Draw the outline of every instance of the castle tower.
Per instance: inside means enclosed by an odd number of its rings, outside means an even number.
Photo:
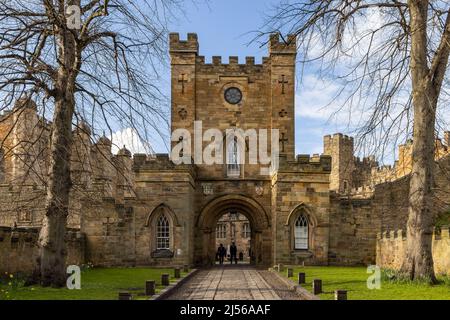
[[[115,168],[112,162],[112,155],[111,151],[112,143],[110,139],[109,139],[103,134],[95,145],[93,149],[96,155],[95,159],[95,163],[96,167],[95,170],[95,174],[96,178],[103,182],[104,189],[104,197],[113,197],[113,184],[114,172]]]
[[[132,168],[133,162],[131,152],[124,147],[120,149],[115,157],[115,165],[117,170],[116,181],[116,204],[124,204],[126,198],[133,197],[132,191],[133,183],[133,173]]]
[[[330,189],[342,193],[348,193],[353,186],[354,156],[354,143],[353,138],[339,133],[337,133],[331,136],[327,134],[324,138],[324,154],[332,156],[332,168],[330,176]]]
[[[279,152],[290,160],[294,160],[295,146],[294,112],[296,39],[293,35],[281,41],[278,34],[272,34],[269,43],[269,57],[263,57],[262,64],[255,64],[255,57],[246,57],[245,63],[240,63],[238,57],[230,56],[227,63],[219,56],[212,56],[212,63],[205,63],[205,57],[198,55],[199,45],[196,34],[189,33],[186,40],[180,40],[179,33],[170,33],[170,50],[172,74],[171,79],[172,112],[171,125],[172,132],[178,129],[187,129],[191,136],[191,150],[195,161],[198,154],[193,146],[203,143],[202,150],[206,147],[207,142],[202,142],[202,138],[194,134],[194,121],[201,121],[203,133],[210,129],[218,129],[223,135],[223,140],[228,143],[226,139],[227,130],[262,130],[279,129]],[[249,140],[246,136],[245,165],[236,166],[234,176],[242,178],[249,176],[259,175],[260,169],[259,165],[249,164]],[[207,167],[199,165],[200,175],[213,175],[227,178],[227,169],[220,165]],[[228,146],[224,144],[223,164],[233,156],[226,150]],[[271,152],[271,137],[268,137],[267,151]],[[172,146],[179,144],[179,139],[175,137]],[[234,157],[244,159],[244,154]],[[196,161],[197,165],[205,161]]]
[[[177,129],[181,128],[189,130],[193,138],[194,121],[196,120],[196,60],[199,48],[197,37],[196,33],[189,33],[186,40],[180,40],[178,33],[171,33],[169,36],[170,45],[171,69],[171,128],[172,132]],[[172,146],[178,142],[174,141]]]
[[[270,69],[271,85],[270,89],[272,112],[272,128],[279,128],[280,142],[280,155],[286,155],[289,160],[293,159],[295,155],[295,64],[297,49],[295,36],[289,35],[286,41],[280,41],[279,34],[272,34],[270,37],[270,45],[269,49],[271,65]]]
[[[39,124],[39,119],[37,113],[37,106],[35,102],[29,98],[25,97],[17,101],[13,110],[13,125],[11,150],[7,150],[11,157],[10,179],[17,183],[33,184],[40,181],[39,177],[42,173],[39,167],[39,159],[41,143],[39,137],[43,136]]]

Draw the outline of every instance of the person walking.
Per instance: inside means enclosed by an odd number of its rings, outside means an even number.
[[[224,261],[224,257],[226,256],[226,251],[227,251],[223,245],[224,244],[220,244],[217,251],[217,254],[219,258],[219,264],[221,264],[222,265]]]
[[[230,261],[232,265],[234,259],[235,263],[236,264],[238,263],[237,258],[237,245],[236,247],[235,242],[232,242],[232,245],[230,247]]]

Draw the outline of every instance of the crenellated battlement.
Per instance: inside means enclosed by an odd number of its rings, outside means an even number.
[[[286,39],[281,39],[280,41],[280,34],[278,33],[274,33],[270,35],[269,46],[269,50],[270,54],[296,54],[297,50],[296,36],[291,34],[292,35],[288,35]]]
[[[310,172],[308,171],[317,172],[322,172],[329,173],[331,170],[331,156],[327,155],[318,155],[300,154],[292,161],[288,161],[284,156],[280,156],[280,171],[289,171],[289,170],[301,172]]]
[[[386,230],[382,232],[377,233],[377,239],[383,241],[392,241],[397,239],[400,240],[406,240],[406,231],[402,229],[399,229],[395,230]],[[449,230],[449,226],[441,226],[443,227],[436,228],[433,232],[433,240],[450,239]]]
[[[351,189],[350,194],[353,198],[369,198],[373,196],[375,190],[374,189],[372,186],[360,186],[362,187],[353,188]]]
[[[376,161],[375,156],[368,156],[366,157],[361,158],[359,157],[355,157],[355,164],[358,165],[376,166],[378,166],[378,161]]]
[[[266,57],[263,58],[262,63],[255,63],[255,57],[251,56],[245,57],[245,61],[239,61],[239,57],[233,56],[228,57],[228,63],[225,63],[223,57],[219,56],[213,56],[210,63],[205,63],[205,56],[196,56],[196,63],[199,73],[236,74],[242,74],[254,76],[262,73],[264,69],[270,67],[270,58]]]
[[[180,40],[180,36],[179,33],[170,33],[169,35],[169,39],[170,53],[198,53],[199,47],[198,38],[196,33],[188,33],[187,35],[187,39],[185,40]]]
[[[325,142],[329,141],[330,142],[337,141],[341,141],[344,143],[349,143],[353,144],[354,140],[354,138],[350,136],[342,134],[343,133],[336,133],[332,135],[326,135],[324,136],[324,140]]]
[[[239,57],[237,56],[229,56],[228,59],[229,63],[223,63],[223,57],[221,56],[212,56],[211,61],[211,63],[206,63],[205,56],[197,56],[196,58],[196,62],[198,65],[213,66],[221,66],[226,67],[231,65],[232,66],[245,66],[250,67],[254,66],[261,67],[267,64],[271,61],[269,57],[263,57],[262,59],[262,63],[260,64],[256,64],[255,61],[255,57],[253,56],[249,56],[245,57],[245,63],[239,63]]]
[[[159,170],[157,171],[164,170],[193,170],[194,165],[189,165],[183,164],[177,165],[172,162],[168,154],[158,153],[152,156],[144,154],[133,154],[133,168],[135,171],[144,170]]]
[[[376,264],[383,268],[398,270],[402,265],[406,250],[407,232],[403,229],[398,229],[396,230],[387,230],[377,233],[376,258]],[[450,275],[450,259],[448,259],[450,252],[450,247],[449,226],[443,226],[434,230],[432,238],[432,250],[435,272],[438,274]]]

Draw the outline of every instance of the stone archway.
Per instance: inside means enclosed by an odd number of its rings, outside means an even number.
[[[194,260],[197,264],[210,265],[214,263],[216,249],[215,246],[215,228],[218,220],[226,213],[230,211],[236,211],[246,216],[250,223],[251,229],[251,247],[252,257],[251,262],[260,265],[269,265],[272,260],[272,239],[270,218],[260,203],[249,197],[241,195],[230,195],[220,196],[207,203],[201,211],[196,223],[196,249],[194,253]]]

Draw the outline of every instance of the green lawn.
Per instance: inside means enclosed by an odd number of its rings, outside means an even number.
[[[170,274],[171,282],[174,282],[173,275],[173,269],[161,269],[141,267],[135,268],[93,268],[82,271],[81,276],[81,290],[70,290],[66,288],[57,289],[53,288],[45,288],[38,286],[23,287],[22,283],[24,282],[16,279],[17,278],[5,279],[0,283],[0,290],[5,290],[9,292],[9,299],[22,300],[117,300],[119,291],[128,291],[133,294],[133,299],[144,299],[149,298],[144,296],[145,280],[155,280],[157,285],[156,291],[158,292],[163,288],[160,284],[161,278],[161,274],[166,273]],[[0,299],[6,297],[5,292],[0,292]],[[181,277],[187,275],[182,272]]]
[[[319,295],[322,300],[334,299],[334,290],[340,289],[348,291],[347,296],[349,300],[411,300],[418,299],[422,300],[435,299],[441,299],[450,300],[450,278],[440,278],[441,283],[437,285],[433,286],[424,283],[398,282],[386,279],[388,277],[382,277],[380,289],[375,289],[369,290],[367,287],[367,279],[372,274],[368,274],[366,267],[296,267],[294,270],[294,278],[289,278],[298,283],[298,272],[305,272],[306,276],[306,284],[302,286],[311,292],[313,279],[321,279],[324,293]],[[286,276],[288,272],[281,273]]]

